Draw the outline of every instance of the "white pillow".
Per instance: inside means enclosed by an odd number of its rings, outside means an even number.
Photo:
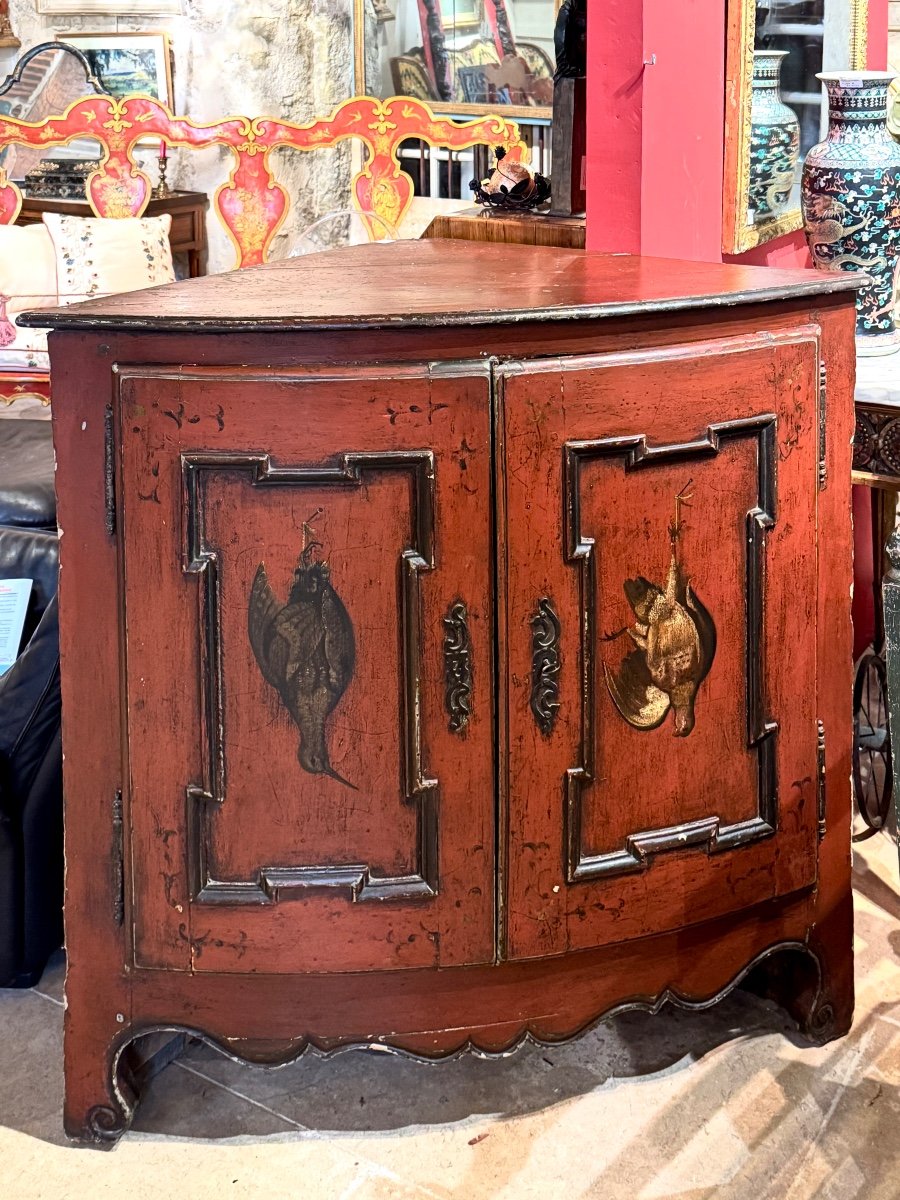
[[[20,313],[28,308],[49,307],[57,305],[57,285],[56,254],[52,238],[43,223],[24,226],[0,224],[0,294],[12,303],[6,307]]]
[[[82,218],[45,212],[43,219],[54,246],[59,304],[69,304],[77,301],[169,283],[175,280],[169,238],[171,214],[145,218]]]

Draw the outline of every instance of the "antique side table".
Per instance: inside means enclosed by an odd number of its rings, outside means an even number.
[[[510,212],[490,209],[480,206],[472,206],[453,213],[439,213],[421,236],[427,239],[455,239],[468,241],[547,246],[584,250],[586,237],[586,222],[584,217],[554,216],[526,211]]]

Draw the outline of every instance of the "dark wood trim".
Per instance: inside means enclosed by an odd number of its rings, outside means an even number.
[[[418,574],[434,569],[434,460],[432,452],[346,453],[336,466],[294,468],[273,465],[268,454],[182,454],[186,545],[184,571],[200,577],[202,622],[201,693],[204,698],[203,724],[207,748],[205,782],[188,786],[186,793],[193,900],[208,904],[277,904],[283,891],[331,888],[348,889],[353,902],[428,899],[438,894],[438,822],[439,784],[424,771],[421,723],[421,611]],[[282,867],[262,864],[253,880],[232,881],[216,880],[211,867],[209,820],[226,799],[226,771],[223,747],[223,701],[217,552],[204,543],[202,481],[210,472],[241,471],[248,472],[253,486],[362,485],[365,473],[392,470],[410,471],[414,479],[414,545],[402,553],[399,576],[403,653],[406,791],[409,801],[417,806],[417,870],[405,876],[383,875],[369,864]]]
[[[762,632],[766,532],[774,526],[776,515],[776,415],[768,413],[742,420],[732,420],[709,426],[705,436],[693,442],[651,446],[646,436],[615,437],[566,443],[564,454],[564,488],[568,562],[580,566],[582,607],[580,656],[582,664],[581,763],[566,772],[566,816],[567,878],[571,884],[647,869],[653,855],[698,846],[712,853],[735,849],[773,835],[777,827],[777,783],[774,745],[779,725],[766,717]],[[723,443],[748,437],[757,443],[758,498],[756,506],[747,513],[746,657],[748,744],[758,754],[758,816],[727,826],[716,816],[630,835],[622,849],[588,856],[582,850],[581,817],[582,789],[595,780],[593,719],[595,710],[593,647],[596,641],[595,613],[596,577],[594,542],[581,532],[580,478],[582,463],[601,457],[622,457],[624,471],[643,470],[656,464],[717,456]]]
[[[19,323],[43,328],[202,333],[370,330],[506,327],[527,322],[567,322],[688,312],[726,310],[763,302],[800,299],[856,291],[862,277],[851,272],[784,271],[739,265],[717,266],[542,248],[540,261],[518,246],[433,239],[395,243],[391,246],[361,245],[275,262],[245,272],[241,290],[230,287],[231,275],[212,276],[20,316]],[[440,279],[447,299],[439,306],[428,298],[428,279]],[[357,284],[347,293],[346,279],[352,274]],[[386,287],[385,272],[390,272],[396,287]]]
[[[479,1058],[503,1058],[524,1043],[550,1048],[571,1040],[615,1016],[634,1010],[656,1014],[668,1005],[687,1011],[703,1011],[715,1005],[762,968],[782,967],[781,958],[803,959],[811,983],[805,996],[791,985],[767,989],[786,1007],[793,1001],[793,1015],[811,1041],[823,1041],[838,1034],[826,987],[824,965],[814,944],[790,936],[765,945],[737,970],[728,965],[724,979],[709,990],[693,991],[666,984],[649,993],[636,991],[613,1003],[600,998],[592,1005],[581,997],[568,1014],[555,1013],[549,1020],[525,1015],[511,1023],[449,1032],[450,1037],[435,1038],[427,1031],[428,1013],[421,1013],[422,1033],[320,1036],[293,1021],[294,1035],[265,1037],[220,1033],[212,1013],[220,1007],[221,977],[191,977],[189,990],[197,995],[190,1007],[205,1016],[204,1024],[193,1024],[187,1006],[181,1019],[152,1019],[166,982],[159,972],[135,972],[135,985],[146,1015],[112,1038],[107,1058],[109,1095],[115,1102],[91,1109],[84,1129],[67,1125],[67,1133],[99,1145],[114,1143],[129,1128],[135,1112],[136,1098],[126,1063],[127,1050],[136,1038],[152,1034],[182,1034],[205,1041],[236,1062],[278,1067],[299,1060],[309,1053],[326,1058],[353,1048],[378,1047],[383,1051],[426,1064],[475,1052]],[[282,985],[296,982],[282,977],[254,976],[241,980],[241,989],[259,996],[257,1007],[266,1008],[268,995],[280,1013],[289,1002]],[[512,973],[547,975],[547,986],[554,994],[564,979],[561,960],[485,969],[509,976],[502,986],[510,987]],[[793,976],[785,963],[782,974],[791,981]],[[408,1003],[398,1024],[404,1026]],[[440,975],[460,974],[443,970]]]

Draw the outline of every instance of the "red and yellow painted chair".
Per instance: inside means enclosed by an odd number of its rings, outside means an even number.
[[[238,267],[263,263],[272,240],[289,210],[290,197],[270,168],[270,152],[280,146],[307,152],[356,138],[366,150],[366,161],[351,182],[352,203],[361,213],[372,212],[394,227],[399,225],[413,198],[413,179],[401,169],[398,153],[401,143],[414,137],[434,147],[461,149],[481,144],[506,147],[514,158],[524,153],[517,124],[492,114],[462,124],[436,116],[423,101],[401,96],[382,101],[362,95],[341,103],[330,116],[299,125],[272,117],[230,117],[208,126],[172,114],[162,103],[148,96],[115,97],[99,94],[80,98],[59,115],[34,123],[0,115],[0,150],[10,144],[45,147],[60,146],[82,137],[100,142],[101,158],[87,182],[87,198],[96,216],[117,218],[140,217],[151,197],[152,181],[132,157],[136,143],[144,139],[160,140],[171,146],[195,148],[223,145],[232,151],[232,172],[215,192],[213,206],[235,246]],[[24,391],[48,395],[46,376],[31,371],[0,382],[0,404],[9,403]],[[19,190],[0,170],[0,225],[15,222],[23,199]]]

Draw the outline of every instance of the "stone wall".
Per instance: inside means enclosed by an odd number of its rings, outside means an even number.
[[[352,0],[183,0],[183,16],[130,18],[104,16],[60,17],[37,14],[35,0],[9,0],[12,26],[24,49],[70,31],[169,31],[172,45],[175,111],[200,123],[231,115],[274,115],[300,123],[325,114],[352,92]],[[348,146],[305,154],[289,151],[275,152],[275,175],[291,195],[292,209],[272,251],[276,257],[285,254],[299,231],[324,212],[349,204],[350,151]],[[168,181],[178,187],[211,193],[228,175],[230,154],[224,147],[197,152],[179,151],[171,159]],[[214,214],[209,214],[210,271],[228,270],[234,263],[234,252]],[[0,75],[7,73],[19,51],[0,51]],[[152,157],[148,171],[155,178]]]

